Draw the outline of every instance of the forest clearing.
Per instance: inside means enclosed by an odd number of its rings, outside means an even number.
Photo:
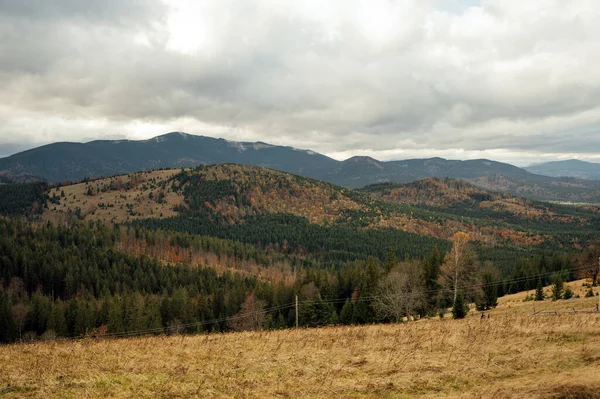
[[[0,346],[0,395],[9,398],[25,397],[120,398],[200,397],[205,398],[336,398],[457,397],[506,398],[600,398],[600,314],[593,313],[532,316],[533,309],[541,304],[516,296],[501,298],[499,306],[483,319],[476,312],[461,320],[432,318],[401,324],[329,327],[308,329],[170,336],[147,336],[123,339],[83,339]],[[544,309],[593,309],[598,297],[553,302],[543,301]]]

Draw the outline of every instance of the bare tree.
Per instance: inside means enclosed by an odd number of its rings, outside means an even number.
[[[22,341],[22,331],[29,312],[29,306],[23,303],[19,303],[13,306],[13,313],[18,326],[19,332],[19,340]]]
[[[254,292],[247,297],[247,298],[241,308],[240,312],[232,319],[230,324],[231,328],[237,331],[259,331],[263,329],[266,323],[266,314],[264,309],[266,304],[266,302],[255,297]]]
[[[596,246],[588,246],[583,252],[580,257],[580,263],[582,267],[581,272],[581,278],[592,278],[592,285],[595,286],[598,284],[598,279],[600,272],[600,248]]]
[[[444,287],[452,292],[453,298],[453,307],[456,302],[459,290],[462,285],[463,288],[472,286],[476,284],[478,274],[476,270],[478,265],[476,253],[469,244],[469,234],[462,232],[456,232],[453,237],[453,249],[447,254],[441,269],[442,283]]]
[[[415,309],[424,304],[425,296],[424,290],[425,284],[422,265],[417,261],[403,262],[395,267],[383,278],[379,281],[378,294],[375,298],[374,303],[374,307],[379,316],[383,318],[391,318],[397,322],[401,321],[404,316],[409,316],[413,313]]]

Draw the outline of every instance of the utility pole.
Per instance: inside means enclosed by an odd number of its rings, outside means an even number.
[[[299,325],[298,318],[298,295],[295,295],[295,314],[296,328],[297,330]]]

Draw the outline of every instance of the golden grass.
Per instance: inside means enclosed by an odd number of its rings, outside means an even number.
[[[54,204],[48,201],[48,208],[43,215],[43,219],[55,222],[65,218],[69,212],[74,212],[76,208],[81,208],[81,213],[85,220],[103,220],[118,223],[133,219],[150,217],[157,218],[174,216],[178,213],[172,210],[173,206],[183,202],[183,195],[172,192],[168,184],[166,188],[164,202],[159,204],[156,200],[161,189],[157,186],[162,182],[167,181],[182,169],[169,169],[134,173],[136,174],[116,176],[94,180],[88,183],[79,183],[49,190],[49,196],[55,195],[60,196],[61,191],[65,193],[65,198],[60,198],[60,204]],[[123,184],[131,181],[130,175],[138,179],[134,187],[128,190],[123,189],[103,191],[99,191],[103,186],[110,186],[114,181]],[[136,216],[129,215],[127,204],[131,205]],[[93,189],[93,196],[86,195],[89,186]],[[154,199],[149,198],[150,193],[154,194]],[[106,207],[100,207],[102,203]]]
[[[25,344],[0,347],[0,395],[9,398],[24,397],[99,398],[103,397],[176,398],[198,397],[213,398],[397,398],[421,397],[534,398],[600,398],[600,314],[570,314],[532,317],[527,303],[517,309],[504,304],[488,319],[482,320],[476,315],[460,320],[425,320],[399,325],[382,325],[184,336],[164,336],[109,340],[86,340]],[[588,307],[594,298],[571,300],[578,307]]]

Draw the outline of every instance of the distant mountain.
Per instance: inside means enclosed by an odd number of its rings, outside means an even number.
[[[530,166],[525,168],[529,172],[541,175],[555,177],[572,177],[591,180],[600,180],[600,164],[572,159],[573,160],[557,161],[544,163]]]
[[[357,188],[370,184],[384,182],[394,182],[403,183],[433,177],[445,177],[466,179],[492,175],[501,175],[513,178],[524,178],[531,174],[526,171],[508,164],[483,159],[466,161],[448,160],[441,158],[417,159],[398,161],[381,162],[369,157],[354,157],[340,163],[338,167],[322,176],[315,176],[327,181],[350,187]]]
[[[509,164],[483,159],[462,161],[439,158],[419,159],[383,162],[369,157],[353,157],[344,161],[339,161],[311,151],[257,142],[236,142],[175,132],[142,141],[122,140],[109,141],[105,140],[83,143],[57,143],[43,146],[0,159],[0,176],[10,176],[10,180],[31,181],[33,175],[48,181],[77,181],[87,178],[124,174],[150,169],[191,167],[204,164],[231,163],[254,166],[260,166],[313,178],[351,188],[359,188],[370,184],[387,182],[404,183],[433,177],[463,179],[479,187],[542,200],[553,200],[579,202],[600,202],[600,182],[573,178],[543,176]]]
[[[0,159],[0,174],[17,176],[25,174],[34,175],[49,181],[77,181],[86,178],[130,173],[138,171],[171,167],[191,167],[203,164],[224,163],[234,163],[261,166],[293,173],[307,175],[313,174],[317,170],[330,169],[339,162],[312,151],[300,150],[290,147],[274,146],[260,142],[251,143],[230,141],[176,132],[145,140],[138,141],[128,140],[102,140],[85,143],[75,143],[63,142],[46,145]]]

